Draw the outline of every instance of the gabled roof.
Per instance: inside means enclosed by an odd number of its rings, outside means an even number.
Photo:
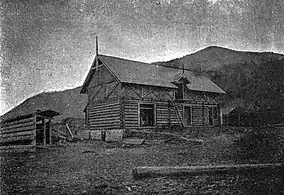
[[[197,75],[193,72],[188,70],[184,70],[168,67],[155,65],[126,59],[103,55],[98,55],[97,57],[100,62],[104,64],[109,71],[122,83],[128,83],[154,86],[170,88],[178,88],[174,83],[180,76],[184,74],[190,83],[186,86],[191,90],[208,92],[219,93],[225,93],[224,91],[209,79],[202,75]],[[82,88],[81,93],[85,93],[87,87],[91,80],[95,70],[91,68],[84,83]]]

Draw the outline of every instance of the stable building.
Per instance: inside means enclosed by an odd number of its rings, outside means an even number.
[[[13,151],[17,150],[22,151],[27,151],[35,149],[37,147],[43,146],[44,147],[51,144],[52,142],[51,138],[52,136],[51,126],[52,122],[52,118],[59,115],[59,113],[55,111],[51,110],[46,110],[42,111],[38,109],[36,112],[28,114],[15,116],[1,121],[0,136],[0,151],[8,151],[12,150]]]
[[[221,99],[225,92],[208,78],[200,73],[187,70],[156,65],[105,55],[97,54],[81,89],[81,93],[88,94],[88,102],[84,109],[86,126],[88,130],[132,129],[165,127],[166,126],[179,125],[183,127],[198,126],[209,126],[220,125],[220,109],[219,104]]]

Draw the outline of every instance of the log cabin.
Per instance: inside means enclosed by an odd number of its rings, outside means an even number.
[[[35,149],[35,147],[40,146],[46,146],[51,144],[51,138],[52,134],[51,129],[51,123],[52,118],[59,115],[59,113],[55,111],[51,110],[45,110],[43,111],[39,110],[35,112],[28,114],[15,116],[1,121],[0,132],[0,151],[9,151],[9,150],[13,151],[17,150],[22,151],[28,150],[27,151]]]
[[[179,125],[183,127],[200,126],[209,126],[220,125],[220,101],[225,92],[208,78],[200,73],[187,70],[168,67],[150,64],[106,55],[102,55],[97,53],[80,92],[88,95],[88,102],[84,109],[86,126],[88,130],[134,129],[156,128],[166,126]]]

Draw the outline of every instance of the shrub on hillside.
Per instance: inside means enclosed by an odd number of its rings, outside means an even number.
[[[284,162],[284,140],[283,133],[279,129],[273,128],[260,128],[254,129],[249,131],[244,134],[233,144],[234,150],[234,157],[237,163],[259,163],[278,162]]]

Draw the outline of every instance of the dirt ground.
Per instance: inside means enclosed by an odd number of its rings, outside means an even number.
[[[48,150],[39,150],[35,153],[7,154],[1,156],[0,194],[280,194],[280,178],[279,173],[275,172],[257,173],[248,173],[241,175],[221,175],[168,178],[170,177],[151,178],[139,180],[134,180],[132,176],[132,171],[135,166],[178,166],[197,165],[220,164],[234,164],[234,157],[229,146],[230,140],[226,138],[218,137],[207,141],[202,145],[169,143],[165,144],[160,141],[156,140],[147,141],[144,145],[133,147],[124,147],[120,144],[114,143],[108,143],[100,141],[86,141],[75,143],[68,143],[66,146],[54,147]]]

